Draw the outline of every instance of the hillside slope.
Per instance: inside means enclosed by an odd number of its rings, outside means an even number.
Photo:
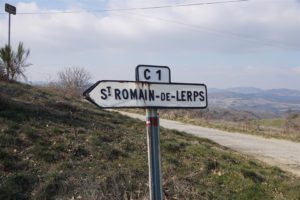
[[[148,174],[146,136],[144,122],[131,119],[116,113],[97,109],[85,101],[70,99],[48,91],[17,83],[8,83],[0,82],[0,199],[148,199]],[[262,163],[229,150],[207,140],[195,138],[179,132],[161,129],[161,138],[163,186],[166,199],[300,199],[300,180],[276,168],[267,166]]]

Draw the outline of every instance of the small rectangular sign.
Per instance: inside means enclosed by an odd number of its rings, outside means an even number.
[[[166,66],[162,66],[146,65],[138,65],[136,68],[136,81],[147,82],[166,83],[170,83],[171,81],[171,77],[170,68]]]
[[[145,82],[123,81],[108,81],[104,80],[96,83],[84,92],[84,96],[93,103],[102,108],[190,108],[199,109],[207,107],[207,90],[206,85],[202,84],[176,83],[149,83]]]
[[[16,15],[16,7],[6,3],[5,6],[5,11],[11,14]]]

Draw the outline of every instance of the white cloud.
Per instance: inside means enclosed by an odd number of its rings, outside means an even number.
[[[300,74],[300,66],[298,67],[296,67],[292,69],[292,72],[294,72],[298,74]],[[300,77],[299,78],[300,80]]]
[[[115,75],[115,69],[119,70],[118,76],[126,78],[135,72],[128,72],[128,66],[134,67],[140,63],[173,65],[178,74],[177,79],[182,81],[192,79],[183,77],[190,76],[196,81],[198,74],[205,73],[209,83],[222,85],[222,77],[229,80],[228,84],[249,83],[257,77],[257,82],[264,86],[263,82],[268,80],[268,88],[273,86],[279,77],[281,83],[286,79],[297,81],[294,75],[287,74],[288,68],[283,66],[298,66],[300,62],[300,58],[295,56],[292,63],[283,63],[281,67],[274,60],[282,52],[292,52],[294,46],[300,47],[300,3],[295,0],[284,0],[262,1],[255,0],[247,2],[227,4],[200,6],[126,12],[83,13],[71,14],[28,15],[17,15],[12,17],[12,42],[24,41],[25,45],[30,48],[32,53],[31,58],[34,65],[28,72],[33,79],[37,79],[41,76],[47,76],[48,73],[53,74],[63,66],[76,65],[83,65],[94,71],[95,76],[101,76],[104,72],[109,76]],[[163,5],[174,4],[175,1],[152,1],[146,5],[144,1],[136,0],[111,0],[107,2],[107,8],[144,7],[154,5]],[[38,12],[51,10],[33,2],[33,3],[17,3],[18,12]],[[7,42],[7,17],[0,17],[0,45]],[[257,59],[256,54],[277,52],[277,55]],[[69,6],[67,10],[83,10],[81,1],[75,8],[75,3]],[[200,66],[196,68],[190,67],[195,71],[186,71],[183,66]],[[269,69],[265,71],[261,66],[273,66],[276,70]],[[238,56],[252,54],[248,57]],[[271,75],[264,80],[263,76]],[[234,65],[234,69],[230,69],[230,65]],[[37,73],[37,68],[42,69]],[[298,68],[293,72],[299,72]],[[183,3],[187,1],[176,1]]]
[[[294,24],[300,24],[300,9],[298,3],[293,0],[288,0],[283,3],[277,2],[271,3],[268,1],[258,1],[221,5],[214,5],[187,7],[180,8],[139,11],[143,15],[134,15],[127,12],[111,12],[98,14],[92,13],[65,14],[45,15],[18,15],[13,18],[13,32],[16,40],[26,40],[35,46],[35,43],[64,47],[70,46],[73,49],[77,47],[91,47],[95,44],[110,48],[122,48],[126,50],[137,49],[147,51],[149,49],[156,50],[160,48],[167,49],[174,52],[174,47],[182,46],[184,51],[217,51],[226,52],[230,51],[239,52],[242,50],[247,51],[260,48],[265,49],[264,44],[271,45],[266,49],[272,49],[283,46],[288,49],[291,46],[300,46],[300,40],[299,35],[300,31],[300,27]],[[130,7],[142,7],[146,6],[139,1],[114,1],[109,1],[108,6],[117,8]],[[38,7],[36,3],[19,3],[17,6],[19,12],[27,12],[48,11],[47,9]],[[179,22],[178,24],[164,21],[163,19]],[[148,47],[146,50],[140,46],[144,45]],[[2,19],[1,27],[4,24]],[[186,25],[179,25],[184,22]]]

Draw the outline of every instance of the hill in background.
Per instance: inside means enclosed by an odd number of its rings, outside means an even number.
[[[261,118],[265,118],[280,117],[285,116],[289,111],[300,112],[300,91],[296,90],[285,89],[281,89],[263,90],[258,88],[248,87],[239,87],[241,88],[218,89],[213,88],[208,90],[209,102],[211,107],[217,107],[247,111],[254,113]]]
[[[148,199],[148,174],[145,123],[140,121],[128,118],[117,113],[101,110],[83,100],[65,97],[61,94],[23,84],[0,82],[0,199]],[[193,137],[180,132],[161,129],[161,141],[163,184],[165,199],[300,199],[300,180],[282,171],[278,168],[268,166],[251,158],[236,153],[207,140]]]

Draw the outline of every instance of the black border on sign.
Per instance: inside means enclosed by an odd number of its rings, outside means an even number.
[[[85,91],[84,91],[83,95],[84,95],[86,99],[98,107],[102,109],[109,109],[128,108],[141,108],[145,109],[149,108],[168,109],[206,109],[208,105],[208,100],[207,87],[205,84],[189,83],[177,83],[179,82],[171,83],[161,83],[143,82],[134,81],[120,80],[100,80],[102,81],[98,81]],[[206,106],[202,107],[175,107],[157,106],[138,106],[112,107],[102,107],[100,106],[90,98],[89,94],[94,88],[98,86],[101,82],[120,82],[133,83],[146,84],[165,85],[187,85],[204,86],[206,94]]]
[[[169,67],[167,66],[150,65],[147,65],[141,64],[137,66],[135,70],[136,80],[137,81],[139,81],[139,77],[138,72],[139,67],[145,67],[160,68],[164,68],[168,69],[169,73],[169,83],[171,83],[171,71]],[[153,82],[149,81],[145,81],[143,82],[154,83],[162,83],[160,82]]]

